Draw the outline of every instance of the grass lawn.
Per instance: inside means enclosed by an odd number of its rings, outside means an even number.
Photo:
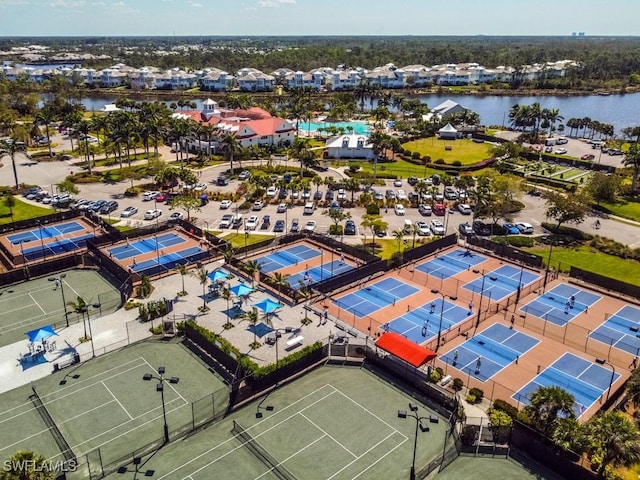
[[[634,197],[627,197],[619,199],[617,202],[611,203],[602,203],[601,205],[607,209],[613,214],[625,218],[637,221],[640,221],[640,196],[636,196]]]
[[[17,197],[15,197],[16,202],[13,208],[13,220],[10,214],[10,209],[5,206],[4,202],[0,202],[0,224],[7,224],[13,221],[17,221],[40,217],[53,214],[55,210],[32,205],[22,201]]]
[[[224,240],[225,240],[231,244],[232,248],[239,248],[245,246],[245,236],[244,232],[242,233],[230,233],[224,236]],[[266,234],[250,233],[246,239],[246,245],[251,245],[265,240],[269,238],[273,238],[274,235]]]
[[[458,160],[464,165],[474,164],[490,157],[490,151],[491,145],[488,143],[477,143],[468,139],[446,140],[439,140],[433,137],[411,141],[402,145],[404,149],[414,152],[419,152],[421,156],[429,155],[434,162],[438,159],[443,159],[447,164],[451,164],[453,161]],[[451,147],[451,150],[445,150],[445,146]]]
[[[640,286],[640,262],[605,254],[584,245],[576,248],[553,248],[551,262],[551,266],[555,267],[560,263],[562,271],[568,271],[570,266],[574,266],[579,268],[616,279],[631,284]],[[548,257],[549,247],[539,248],[527,249],[532,253],[542,256],[546,263]]]
[[[383,163],[378,163],[377,172],[379,176],[395,176],[398,178],[407,178],[413,176],[421,178],[430,176],[435,173],[442,174],[444,171],[429,168],[411,163],[401,159],[397,159],[395,162]],[[373,164],[366,161],[359,162],[362,172],[368,175],[372,175],[373,171]],[[346,166],[344,163],[332,162],[332,166],[337,168]],[[474,171],[474,175],[478,175],[485,171],[485,169]]]

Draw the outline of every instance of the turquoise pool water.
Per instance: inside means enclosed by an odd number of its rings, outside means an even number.
[[[344,128],[346,134],[349,132],[348,127],[351,127],[356,134],[366,135],[370,133],[370,129],[368,124],[361,122],[356,122],[353,121],[349,122],[299,122],[299,131],[315,132],[319,129],[333,126],[337,128]]]

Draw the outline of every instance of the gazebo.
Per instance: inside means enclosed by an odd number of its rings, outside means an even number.
[[[455,140],[458,136],[458,132],[455,127],[454,127],[449,123],[437,131],[440,139],[447,140]]]

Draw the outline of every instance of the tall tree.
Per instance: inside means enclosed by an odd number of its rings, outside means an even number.
[[[50,462],[43,456],[28,450],[22,450],[17,452],[9,459],[4,463],[4,467],[0,473],[0,480],[54,480],[57,473],[49,468]]]
[[[542,432],[545,436],[550,437],[555,429],[560,418],[574,418],[575,414],[574,409],[575,401],[574,397],[562,388],[555,386],[537,388],[531,395],[529,405],[525,406],[525,411],[533,427]]]
[[[15,188],[18,189],[19,185],[17,169],[15,155],[19,152],[26,152],[26,144],[13,140],[8,141],[3,139],[0,143],[0,160],[4,157],[9,157],[11,160],[14,179]]]
[[[568,222],[578,224],[583,222],[590,205],[590,198],[588,194],[584,189],[569,195],[551,191],[547,193],[546,200],[546,217],[555,220],[558,228],[563,224]]]
[[[640,433],[633,423],[621,412],[600,412],[588,422],[589,441],[588,450],[591,456],[600,459],[600,464],[597,471],[600,478],[604,478],[608,467],[630,467],[640,461]]]
[[[630,144],[630,146],[622,163],[626,166],[631,166],[633,171],[632,177],[631,194],[635,193],[637,190],[638,178],[640,174],[640,144],[636,143]]]
[[[207,268],[201,265],[200,267],[192,271],[191,275],[196,278],[201,285],[203,293],[202,297],[203,299],[203,303],[202,310],[204,311],[208,310],[206,299],[206,292],[205,288],[209,280]]]

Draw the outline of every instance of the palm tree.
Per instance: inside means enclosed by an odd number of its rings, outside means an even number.
[[[533,426],[547,437],[551,436],[556,427],[559,418],[574,418],[575,414],[574,410],[575,400],[573,396],[563,389],[557,386],[550,386],[546,387],[541,387],[531,394],[530,403],[524,408]]]
[[[184,278],[188,273],[188,269],[187,268],[184,264],[176,263],[174,268],[181,276],[182,284],[182,288],[181,292],[178,292],[178,295],[182,296],[187,295],[187,293],[185,289]]]
[[[52,157],[52,148],[50,138],[49,129],[49,125],[56,120],[56,115],[55,110],[52,105],[47,103],[39,110],[35,117],[34,122],[35,125],[43,125],[48,143],[49,156]]]
[[[220,143],[230,164],[230,173],[233,174],[234,168],[233,164],[234,158],[234,154],[238,152],[240,146],[234,134],[232,133],[227,133],[221,138]]]
[[[259,348],[260,344],[257,340],[256,330],[255,327],[258,322],[259,318],[259,313],[256,307],[251,307],[251,309],[242,316],[242,320],[248,321],[253,327],[254,340],[250,347],[253,349]]]
[[[28,450],[22,450],[15,453],[9,460],[4,463],[4,468],[0,475],[1,480],[54,480],[56,477],[56,472],[49,469],[50,462],[43,456]]]
[[[640,433],[632,422],[621,412],[613,411],[611,412],[602,412],[591,419],[587,425],[589,442],[587,449],[592,458],[602,459],[597,471],[599,478],[604,478],[608,466],[618,467],[622,466],[627,467],[640,462]]]
[[[78,296],[75,302],[71,301],[67,302],[67,305],[71,307],[74,312],[82,315],[84,330],[84,339],[88,339],[87,331],[87,327],[85,319],[85,315],[87,312],[89,306],[82,297]]]
[[[401,229],[397,229],[392,233],[393,237],[397,240],[398,247],[397,254],[400,255],[401,251],[401,242],[403,241],[404,235],[405,235],[403,230]]]
[[[15,160],[15,156],[17,152],[26,152],[26,146],[23,142],[19,142],[14,140],[10,141],[2,140],[4,141],[0,141],[0,159],[6,156],[11,159],[13,173],[14,177],[15,187],[17,189],[19,188],[19,184],[16,164]]]
[[[629,148],[622,163],[626,166],[631,166],[633,170],[632,177],[631,193],[635,193],[637,189],[638,178],[640,174],[640,145],[637,143],[632,143]]]
[[[206,302],[206,292],[205,287],[209,280],[208,272],[204,266],[201,266],[195,270],[191,272],[191,275],[195,277],[202,286],[203,294],[203,302],[202,311],[208,310]]]
[[[640,369],[635,369],[631,375],[626,385],[625,390],[626,396],[627,398],[635,408],[640,407]]]
[[[227,306],[227,318],[228,316],[227,323],[226,321],[227,326],[232,325],[230,321],[230,309],[229,302],[231,298],[231,292],[228,287],[229,286],[224,286],[221,290],[220,294],[222,298],[226,300]]]
[[[279,297],[281,294],[281,287],[284,286],[289,285],[288,279],[289,275],[287,274],[283,274],[279,272],[275,272],[273,275],[273,283],[278,287],[278,291]]]
[[[245,268],[246,272],[250,275],[252,284],[253,287],[255,280],[255,275],[256,273],[261,271],[261,264],[256,260],[251,260],[245,264]]]

